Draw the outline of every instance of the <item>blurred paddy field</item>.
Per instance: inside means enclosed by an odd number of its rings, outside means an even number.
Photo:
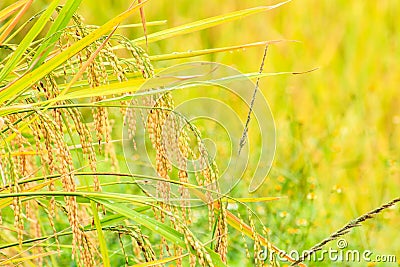
[[[148,52],[153,55],[242,44],[277,39],[297,40],[299,42],[284,42],[269,46],[264,72],[306,71],[319,67],[315,72],[299,75],[279,75],[262,79],[260,83],[261,89],[269,103],[275,119],[277,137],[276,154],[271,173],[262,188],[256,192],[256,196],[288,196],[272,203],[253,205],[254,209],[271,231],[270,240],[280,248],[287,250],[306,250],[352,219],[400,195],[400,30],[398,19],[400,12],[400,2],[396,0],[368,1],[295,0],[279,8],[206,30],[149,44]],[[277,1],[243,0],[220,1],[190,0],[158,1],[148,1],[145,8],[147,22],[166,20],[164,25],[147,27],[149,33],[208,17],[257,6],[275,4]],[[396,255],[400,261],[400,208],[399,204],[367,222],[344,237],[349,249],[370,250],[376,255]],[[156,68],[167,67],[178,63],[203,60],[219,62],[236,68],[245,73],[258,71],[263,52],[263,46],[229,53],[221,53],[187,59],[153,62]],[[94,1],[84,0],[79,11],[87,24],[101,24],[129,7],[128,1]],[[130,38],[136,38],[144,33],[142,28],[121,30]],[[36,1],[34,13],[44,6],[45,1]],[[138,14],[125,23],[141,23]],[[346,266],[367,266],[366,262],[358,263],[352,262]],[[241,251],[240,244],[231,244],[231,249]],[[337,249],[336,241],[325,246]],[[1,1],[0,9],[8,3],[13,1]],[[394,266],[393,262],[376,266]],[[312,267],[320,264],[310,263]]]

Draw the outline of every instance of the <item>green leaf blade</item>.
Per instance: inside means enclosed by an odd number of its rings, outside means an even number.
[[[42,64],[45,59],[51,50],[51,46],[57,41],[62,33],[62,31],[67,25],[70,20],[78,8],[82,0],[69,0],[64,6],[61,10],[59,14],[54,22],[51,26],[45,37],[45,41],[41,44],[38,50],[34,56],[32,60],[36,67]]]
[[[0,82],[4,80],[7,76],[19,62],[27,48],[31,45],[32,42],[45,26],[47,23],[50,17],[58,5],[60,0],[54,0],[51,4],[41,16],[40,16],[38,20],[17,47],[12,56],[7,62],[3,68],[0,73]]]
[[[263,6],[251,8],[233,12],[227,14],[216,16],[186,24],[165,30],[154,33],[147,36],[147,42],[149,43],[154,42],[165,39],[201,30],[219,25],[228,22],[232,21],[254,14],[273,9],[285,4],[291,1],[287,1],[271,6]],[[132,41],[138,45],[146,43],[146,37],[141,37]]]

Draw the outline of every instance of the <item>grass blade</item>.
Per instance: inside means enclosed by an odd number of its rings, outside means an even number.
[[[189,253],[186,253],[186,254],[179,256],[175,256],[164,258],[157,260],[147,262],[143,263],[136,264],[130,267],[143,267],[158,266],[162,264],[163,264],[175,261],[181,258],[183,258],[189,256]]]
[[[0,11],[0,22],[4,21],[6,19],[11,15],[16,12],[19,8],[25,4],[26,4],[27,0],[21,0],[16,2],[1,10]]]
[[[264,6],[246,9],[229,13],[227,14],[216,16],[209,18],[186,24],[176,27],[154,33],[147,36],[147,42],[149,43],[189,33],[212,27],[231,21],[235,20],[254,14],[261,12],[270,10],[278,7],[291,1],[284,1],[286,2],[279,3],[275,5],[269,6]],[[137,44],[142,44],[146,42],[146,37],[140,37],[132,41]]]
[[[17,24],[21,18],[26,12],[29,8],[33,1],[34,0],[29,0],[25,2],[25,4],[15,18],[11,20],[11,22],[5,30],[1,33],[0,38],[0,46]]]
[[[254,198],[235,198],[233,199],[227,198],[223,200],[226,201],[229,203],[235,203],[239,202],[244,203],[251,203],[268,202],[278,200],[279,200],[283,197],[258,197]]]
[[[0,82],[4,80],[17,64],[19,62],[27,48],[31,45],[32,42],[45,26],[53,12],[59,3],[59,0],[54,0],[51,4],[41,16],[24,38],[19,44],[17,48],[14,52],[11,58],[9,59],[0,73]]]
[[[2,266],[11,265],[15,266],[15,264],[19,265],[24,262],[29,262],[29,265],[33,266],[34,263],[31,261],[33,260],[46,257],[51,255],[58,254],[58,252],[56,251],[50,251],[48,252],[42,253],[29,256],[22,257],[18,258],[13,258],[15,259],[10,258],[1,262],[0,263]]]
[[[150,56],[150,60],[153,61],[160,61],[176,59],[186,58],[205,55],[215,53],[226,52],[231,51],[248,48],[262,46],[264,46],[268,44],[278,43],[284,41],[282,40],[272,40],[274,41],[269,41],[250,43],[248,44],[232,46],[216,48],[209,49],[197,50],[186,52],[174,52],[169,54],[165,54],[157,55]]]
[[[186,247],[183,235],[172,228],[150,217],[135,211],[132,209],[120,204],[113,203],[95,198],[92,200],[103,205],[107,208],[134,221],[159,234],[169,240],[182,247]]]
[[[114,27],[130,16],[132,14],[138,9],[145,4],[149,0],[145,0],[140,4],[136,5],[112,19],[99,28],[94,31],[62,52],[37,68],[16,81],[14,83],[7,86],[0,91],[0,105],[7,101],[13,98],[17,97],[29,87],[42,78],[47,74],[59,66],[74,55],[110,31]]]
[[[183,248],[186,248],[186,244],[184,240],[183,234],[170,227],[163,223],[143,214],[137,212],[123,205],[111,203],[107,201],[102,200],[93,198],[93,201],[97,202],[105,206],[105,207],[138,223],[166,238],[166,239]],[[216,266],[226,266],[222,261],[219,256],[219,255],[209,248],[205,247]]]
[[[65,28],[79,6],[82,0],[69,0],[64,6],[61,10],[59,14],[54,22],[51,26],[44,39],[45,40],[40,46],[38,50],[35,54],[31,62],[37,66],[41,64],[47,56],[51,50],[51,46],[58,40],[62,32],[61,30]]]
[[[96,202],[90,201],[91,208],[93,213],[93,218],[97,233],[99,242],[100,250],[102,257],[103,266],[106,267],[110,267],[110,261],[106,242],[102,228],[101,222],[99,218],[98,211],[98,210],[95,203]]]
[[[140,15],[143,29],[144,33],[144,35],[146,42],[146,47],[148,47],[147,34],[146,20],[144,11],[144,7],[141,7],[140,10]],[[138,0],[138,3],[141,3],[142,0]]]

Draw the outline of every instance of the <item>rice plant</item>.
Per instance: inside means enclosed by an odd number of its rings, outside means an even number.
[[[277,40],[168,54],[149,55],[148,44],[187,33],[201,30],[279,7],[285,3],[240,10],[148,34],[147,29],[163,22],[147,21],[144,10],[147,1],[136,1],[122,13],[100,26],[88,25],[78,11],[81,1],[51,1],[47,7],[27,20],[22,19],[31,7],[33,1],[19,0],[0,11],[0,109],[1,150],[0,165],[1,184],[0,191],[0,253],[0,266],[13,266],[233,266],[237,258],[249,266],[279,266],[276,255],[295,265],[304,266],[303,259],[293,259],[270,241],[268,226],[247,203],[278,200],[279,197],[232,198],[221,182],[222,172],[220,166],[224,159],[215,158],[201,129],[212,127],[208,124],[197,124],[185,116],[178,108],[182,88],[192,86],[201,87],[217,80],[224,86],[226,81],[241,82],[246,77],[257,79],[249,107],[241,114],[244,120],[237,143],[239,154],[249,141],[247,134],[253,119],[253,105],[257,100],[259,79],[268,75],[263,73],[265,57],[260,56],[261,71],[237,77],[225,69],[232,76],[221,77],[215,74],[215,66],[196,72],[207,64],[179,66],[177,72],[156,68],[153,61],[182,58],[259,46],[264,47],[282,40]],[[314,247],[312,253],[365,220],[398,202],[394,201],[373,211]],[[131,40],[120,32],[121,28],[137,28],[143,30],[143,35]],[[130,16],[139,16],[142,23],[125,25],[121,24]],[[242,254],[237,256],[229,244],[238,241]],[[251,181],[248,188],[256,188],[265,178],[260,176],[253,186]],[[260,257],[260,252],[272,252],[268,257]],[[232,204],[241,207],[231,209]]]
[[[31,1],[19,1],[3,9],[1,19],[7,21],[1,31],[2,67],[0,75],[2,150],[1,164],[2,184],[1,206],[2,212],[2,265],[63,265],[73,260],[77,266],[94,266],[100,263],[106,266],[141,264],[147,262],[146,266],[162,265],[173,261],[179,266],[195,266],[197,261],[201,266],[224,266],[227,261],[228,219],[234,215],[228,214],[224,203],[218,193],[218,169],[215,161],[210,160],[200,134],[191,123],[178,116],[173,118],[174,103],[170,92],[147,91],[145,97],[132,99],[132,93],[138,90],[145,80],[154,76],[155,71],[147,52],[139,45],[188,31],[187,25],[131,40],[117,33],[117,28],[124,19],[140,10],[144,29],[152,24],[145,21],[142,2],[134,5],[101,27],[86,25],[76,12],[80,1],[67,1],[62,7],[55,1],[16,29],[16,24],[31,5]],[[125,125],[131,138],[135,136],[137,121],[143,124],[153,151],[156,175],[147,177],[156,195],[137,185],[141,182],[133,179],[135,175],[122,173],[116,149],[113,126],[117,117],[110,112],[126,115]],[[269,9],[261,7],[193,23],[188,30],[193,31]],[[212,233],[199,236],[190,228],[194,211],[210,221],[205,231]],[[164,124],[173,154],[181,154],[177,171],[170,163],[162,137]],[[191,157],[200,160],[200,169],[194,173],[194,182],[189,180],[186,158]],[[195,211],[191,207],[190,194],[196,194],[204,205]],[[248,229],[256,243],[260,244],[254,224],[249,228],[241,221],[235,224]],[[177,192],[171,191],[171,175],[178,175],[174,182],[179,187]],[[26,33],[18,44],[11,41],[22,32]],[[99,171],[110,167],[112,171]],[[122,187],[124,192],[115,192]],[[195,148],[188,145],[194,142]],[[214,52],[206,50],[200,53]]]

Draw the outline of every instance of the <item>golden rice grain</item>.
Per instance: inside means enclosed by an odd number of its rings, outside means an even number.
[[[220,255],[221,259],[225,264],[227,260],[228,239],[228,227],[227,222],[226,211],[225,207],[223,203],[220,203],[220,213],[218,219],[216,231],[216,241],[215,252],[216,252]]]
[[[250,254],[247,243],[246,238],[244,232],[243,224],[244,224],[242,219],[240,213],[237,213],[238,217],[240,224],[239,222],[241,236],[242,236],[243,243],[245,250],[246,256],[249,260],[250,258]]]

